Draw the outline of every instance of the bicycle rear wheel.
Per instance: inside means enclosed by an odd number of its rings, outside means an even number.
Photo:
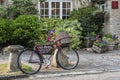
[[[68,48],[70,47],[66,47],[64,48],[60,48],[57,53],[56,55],[56,59],[58,66],[59,66],[64,69],[68,70],[73,69],[78,65],[79,61],[79,56],[76,50],[72,49]]]
[[[18,63],[18,67],[23,73],[28,74],[33,74],[37,73],[40,69],[42,65],[41,61],[42,63],[42,60],[40,56],[39,56],[37,52],[36,52],[32,49],[27,49],[23,51],[19,54],[17,62]]]

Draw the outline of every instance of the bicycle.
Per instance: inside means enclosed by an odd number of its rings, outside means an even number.
[[[18,60],[17,61],[18,67],[20,70],[21,71],[26,74],[34,74],[38,72],[39,72],[40,68],[41,70],[42,64],[46,64],[45,65],[47,68],[51,63],[52,59],[51,61],[51,57],[53,60],[52,56],[56,53],[56,61],[59,67],[60,67],[66,70],[74,69],[78,64],[79,62],[79,56],[76,50],[69,47],[69,44],[65,44],[64,46],[62,45],[58,45],[58,41],[60,44],[60,41],[67,38],[68,37],[65,37],[56,41],[51,44],[47,45],[35,45],[33,49],[25,49],[21,52],[20,53],[18,56]],[[46,55],[50,56],[47,58],[45,58],[45,54]]]

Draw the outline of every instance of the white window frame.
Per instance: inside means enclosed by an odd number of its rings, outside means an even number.
[[[51,7],[52,5],[51,6],[52,2],[60,2],[60,13],[59,18],[61,18],[62,20],[63,16],[63,12],[62,8],[63,10],[62,5],[63,7],[62,3],[65,2],[70,2],[71,6],[70,4],[70,11],[74,10],[73,9],[73,0],[46,0],[47,3],[48,1],[49,7],[49,18],[53,17],[52,16],[51,8],[52,9]],[[39,9],[39,14],[41,17],[40,12],[40,5],[38,9]],[[40,3],[39,2],[39,4],[40,4]],[[67,16],[67,15],[66,14],[66,16]]]

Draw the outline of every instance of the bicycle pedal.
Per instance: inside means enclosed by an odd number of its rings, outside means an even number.
[[[47,66],[44,68],[48,69],[50,67]]]

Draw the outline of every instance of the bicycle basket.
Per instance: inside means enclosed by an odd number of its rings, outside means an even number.
[[[66,45],[70,43],[71,42],[70,35],[69,37],[68,33],[64,32],[61,32],[57,34],[54,41],[57,42],[57,45]]]

